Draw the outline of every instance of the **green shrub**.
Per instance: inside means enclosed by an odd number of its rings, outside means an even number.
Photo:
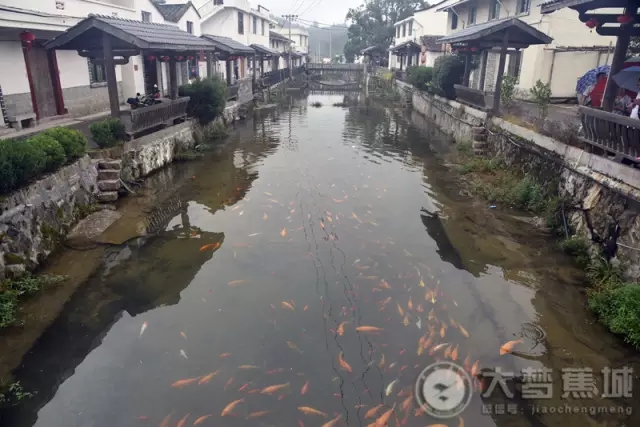
[[[538,106],[538,118],[543,121],[547,118],[548,112],[548,108],[550,104],[551,100],[552,92],[549,83],[544,83],[540,80],[537,80],[534,87],[530,88],[530,92],[532,96],[533,100]]]
[[[612,332],[624,335],[624,340],[640,350],[640,286],[636,284],[626,284],[619,286],[608,286],[590,289],[588,296],[588,305],[597,315],[600,321],[609,328]]]
[[[125,134],[124,126],[118,118],[106,118],[108,119],[93,123],[89,126],[93,139],[100,148],[106,148],[115,146],[120,141],[124,140]]]
[[[180,86],[179,91],[179,96],[189,96],[190,98],[187,110],[188,115],[194,117],[203,125],[212,121],[222,113],[226,104],[227,94],[227,87],[224,81],[217,76],[209,78],[196,79],[190,83]]]
[[[4,146],[0,151],[5,151],[8,157],[8,161],[11,165],[11,177],[9,180],[12,184],[8,191],[12,190],[22,185],[26,184],[39,177],[44,170],[47,160],[45,152],[37,148],[26,141],[8,140]]]
[[[569,238],[560,242],[560,248],[567,254],[573,257],[578,265],[583,268],[587,267],[591,261],[589,253],[589,245],[587,240],[583,238],[575,236]]]
[[[46,172],[53,172],[63,165],[64,165],[67,159],[62,145],[55,139],[53,137],[42,134],[38,134],[26,140],[27,143],[31,145],[36,149],[44,152],[46,159],[44,170]]]
[[[437,58],[434,65],[432,83],[431,85],[435,92],[440,95],[445,96],[450,99],[455,99],[455,93],[454,84],[460,84],[464,75],[465,65],[464,61],[459,57],[455,55],[446,55]]]
[[[500,96],[502,105],[505,108],[509,108],[513,102],[515,94],[515,89],[517,82],[517,77],[509,75],[505,75],[502,80],[501,88],[501,92]]]
[[[63,127],[57,127],[45,131],[43,134],[52,137],[60,143],[64,150],[68,161],[71,161],[82,156],[85,153],[87,141],[83,133],[77,130]]]
[[[429,84],[432,80],[434,71],[433,67],[417,66],[413,66],[408,69],[408,79],[411,84],[421,90],[426,90]]]

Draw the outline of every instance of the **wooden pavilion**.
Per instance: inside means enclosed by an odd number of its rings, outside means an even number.
[[[133,123],[128,123],[130,133],[141,131],[185,114],[188,99],[178,99],[177,73],[176,63],[199,57],[201,61],[205,61],[205,52],[213,52],[216,48],[209,42],[171,25],[151,23],[98,15],[91,15],[45,45],[46,49],[69,50],[76,50],[80,56],[89,58],[92,62],[104,64],[110,102],[111,113],[112,117],[121,117],[115,65],[128,63],[130,57],[140,55],[150,57],[169,64],[169,87],[170,99],[158,104],[140,110],[131,116]]]
[[[399,58],[400,66],[400,72],[403,68],[403,58],[406,57],[407,59],[407,63],[406,68],[408,69],[412,65],[412,59],[414,56],[418,59],[421,52],[422,48],[419,44],[412,40],[409,40],[396,46],[389,48],[389,49],[395,56]],[[415,65],[417,65],[419,61],[417,60]]]
[[[256,53],[254,49],[230,38],[216,35],[205,34],[201,37],[211,43],[215,48],[217,57],[221,60],[225,61],[225,70],[227,85],[230,87],[234,83],[231,76],[233,75],[233,64],[241,58],[243,63],[248,58],[254,58]],[[239,67],[240,70],[238,78],[242,78],[242,74],[244,69],[242,62]]]
[[[439,42],[450,44],[452,49],[464,55],[465,61],[464,85],[468,87],[471,68],[471,60],[473,55],[481,55],[480,88],[484,88],[487,64],[488,51],[496,47],[500,47],[500,53],[492,109],[494,113],[499,112],[502,79],[503,77],[508,49],[523,49],[532,45],[547,44],[551,42],[552,38],[526,23],[515,17],[508,17],[490,21],[481,24],[470,26],[453,34],[440,39]],[[484,92],[476,91],[467,87],[463,91],[459,91],[461,96],[468,95],[473,99],[481,96],[484,100]]]

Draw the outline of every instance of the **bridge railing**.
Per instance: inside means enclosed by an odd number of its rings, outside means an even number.
[[[308,63],[308,70],[315,70],[338,71],[364,71],[364,64],[345,64],[327,63],[329,64],[321,63]]]

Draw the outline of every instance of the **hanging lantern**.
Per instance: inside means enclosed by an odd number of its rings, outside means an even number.
[[[35,36],[32,32],[26,31],[24,31],[20,33],[20,38],[21,40],[27,48],[27,49],[31,49],[32,44],[36,37]]]
[[[188,56],[187,59],[191,61],[194,60],[194,56]]]
[[[147,55],[147,59],[151,61],[152,61],[156,60],[156,56],[152,55],[148,56]]]
[[[478,48],[477,47],[473,47],[469,50],[471,50],[471,52],[477,52],[478,50]]]
[[[167,56],[162,56],[160,57],[161,61],[167,62],[168,60],[169,62],[169,57]]]
[[[592,29],[598,26],[599,23],[598,22],[595,18],[590,18],[585,24],[588,28]]]
[[[624,14],[617,17],[617,22],[618,22],[623,25],[625,25],[630,23],[633,21],[633,17],[632,16],[627,14]]]
[[[177,61],[181,61],[183,60],[183,56],[177,56],[176,59]]]

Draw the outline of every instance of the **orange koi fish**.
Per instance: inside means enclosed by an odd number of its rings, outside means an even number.
[[[463,335],[467,338],[470,336],[468,332],[462,325],[458,324],[458,328],[462,334]]]
[[[173,413],[170,413],[163,419],[159,426],[160,427],[169,427],[169,423],[171,419],[171,417]]]
[[[318,415],[322,416],[326,418],[328,416],[326,413],[322,412],[310,407],[302,406],[297,408],[306,415]]]
[[[521,337],[520,339],[507,342],[500,347],[500,355],[504,355],[508,353],[511,353],[513,348],[516,344],[524,342],[523,341]]]
[[[247,283],[247,280],[235,280],[228,282],[228,286],[234,286]]]
[[[360,326],[356,328],[357,333],[358,332],[379,332],[384,330],[384,329],[372,326]]]
[[[202,423],[212,416],[214,414],[210,414],[202,416],[198,418],[197,418],[193,424],[194,425],[198,425]]]
[[[296,309],[293,306],[293,305],[286,301],[281,302],[281,308],[287,308],[293,311]]]
[[[404,311],[400,305],[398,304],[400,303],[396,303],[397,304],[398,314],[399,312],[400,316],[404,316]]]
[[[322,427],[333,427],[340,421],[341,417],[341,415],[338,415],[337,417],[323,424]]]
[[[341,322],[337,329],[337,332],[339,336],[342,336],[344,333],[344,324],[347,322]]]
[[[301,395],[305,395],[308,390],[309,386],[309,381],[306,381],[302,388],[301,389],[300,393]]]
[[[187,413],[178,423],[176,427],[184,427],[188,418],[190,415],[190,413]]]
[[[219,355],[220,358],[224,358],[229,356],[232,354],[230,353],[223,353]]]
[[[456,361],[458,357],[458,345],[456,345],[456,346],[453,350],[451,354],[451,359],[454,361]]]
[[[365,414],[365,419],[371,418],[377,415],[378,410],[384,405],[380,404],[368,410]]]
[[[475,377],[479,371],[479,360],[477,360],[473,365],[471,369],[471,375]]]
[[[392,289],[388,282],[384,279],[381,279],[380,284],[379,286],[384,289]]]
[[[286,384],[282,384],[269,386],[265,388],[260,391],[261,394],[272,394],[282,389],[289,387],[290,383],[284,383]]]
[[[413,310],[413,306],[412,299],[411,296],[408,302],[408,306],[407,304],[409,310]]]
[[[282,237],[286,237],[287,233],[286,228],[283,228],[281,232],[280,233]]]
[[[350,365],[344,360],[342,351],[341,353],[340,351],[338,358],[339,363],[342,368],[350,373],[352,373],[352,369]]]
[[[272,412],[273,411],[256,411],[258,412],[253,412],[249,414],[246,418],[249,419],[258,417],[266,415]]]
[[[201,378],[198,384],[201,385],[205,384],[212,380],[214,376],[218,374],[219,370],[217,370]]]
[[[176,388],[181,388],[185,386],[189,385],[199,380],[200,380],[201,377],[196,377],[194,378],[184,379],[176,381],[171,385],[171,387]]]
[[[394,403],[393,407],[386,412],[377,419],[373,424],[376,427],[383,427],[387,426],[389,420],[395,409],[395,403]]]
[[[220,243],[218,242],[214,243],[208,244],[202,246],[199,251],[202,252],[211,249],[212,251],[217,249],[220,247]]]
[[[465,427],[465,424],[463,418],[459,416],[459,423],[458,427]]]
[[[221,413],[222,418],[223,417],[231,413],[235,407],[239,404],[244,401],[244,398],[243,398],[233,401],[226,405],[226,406]]]

